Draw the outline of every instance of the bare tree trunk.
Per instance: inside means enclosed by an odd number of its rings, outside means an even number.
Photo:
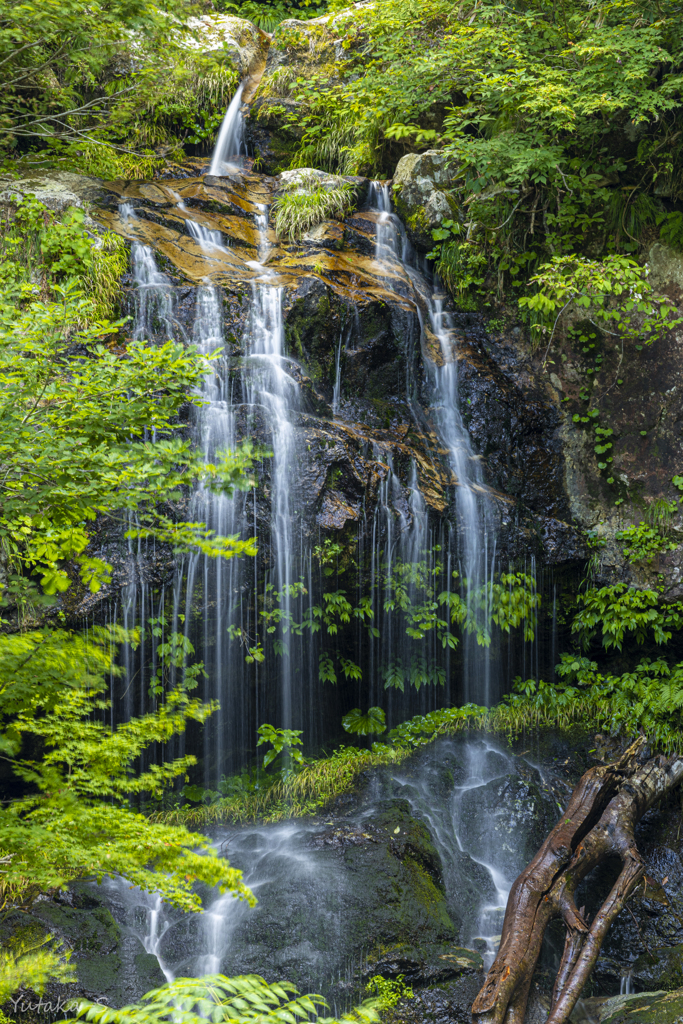
[[[523,1024],[531,980],[548,922],[561,916],[567,930],[565,948],[555,984],[548,1024],[566,1024],[596,961],[608,930],[645,871],[634,840],[634,826],[648,809],[683,779],[683,757],[656,758],[641,764],[637,757],[645,740],[639,739],[614,764],[590,768],[579,782],[562,817],[526,869],[513,884],[506,910],[499,951],[472,1009],[473,1024]],[[578,884],[606,857],[619,855],[624,866],[616,883],[589,928],[574,900]]]

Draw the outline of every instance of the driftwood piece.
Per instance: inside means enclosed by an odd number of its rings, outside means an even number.
[[[567,931],[565,948],[554,987],[552,1005],[547,1024],[566,1024],[596,961],[608,930],[645,871],[634,841],[635,824],[650,807],[683,779],[683,757],[656,758],[641,764],[637,758],[644,741],[639,739],[613,764],[591,768],[580,780],[562,817],[525,870],[513,884],[506,910],[498,954],[471,1009],[474,1024],[523,1024],[531,981],[548,923],[555,917],[562,917]],[[620,856],[623,867],[615,885],[589,927],[575,903],[575,893],[579,884],[605,857]]]

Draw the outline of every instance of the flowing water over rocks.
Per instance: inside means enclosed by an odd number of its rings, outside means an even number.
[[[217,830],[215,844],[243,873],[259,902],[253,910],[230,896],[204,895],[205,915],[184,915],[161,906],[157,898],[112,881],[106,885],[107,900],[127,933],[136,935],[145,953],[155,955],[166,978],[220,971],[228,975],[256,972],[270,979],[287,977],[303,989],[323,992],[337,1009],[344,1009],[361,997],[363,986],[372,975],[399,976],[419,988],[444,986],[455,1008],[448,1019],[461,1022],[496,949],[508,888],[554,820],[562,784],[522,757],[512,755],[486,739],[442,740],[398,769],[376,771],[356,796],[345,798],[326,818]]]
[[[29,915],[15,912],[0,924],[0,941],[19,927],[50,931],[72,949],[79,983],[50,989],[51,1002],[85,996],[119,1006],[176,977],[220,971],[229,975],[252,970],[271,980],[287,977],[303,989],[324,992],[336,1013],[358,1001],[370,977],[403,978],[414,988],[415,999],[400,1003],[398,1021],[469,1024],[471,1004],[497,946],[504,905],[511,882],[537,849],[588,761],[589,738],[573,745],[551,732],[513,750],[478,736],[441,739],[399,766],[368,772],[356,793],[340,797],[324,816],[275,824],[217,828],[213,837],[217,848],[242,870],[259,901],[254,910],[228,896],[203,891],[204,915],[184,915],[120,880],[106,880],[101,887],[81,883],[36,904]],[[591,996],[576,1009],[576,1023],[673,1024],[666,1008],[678,1007],[680,968],[676,936],[680,932],[678,815],[661,808],[650,811],[638,828],[648,876],[670,880],[666,900],[656,882],[632,902],[633,919],[615,924],[596,971]],[[559,961],[563,940],[560,930],[547,936],[526,1024],[542,1024],[549,986]],[[598,906],[615,877],[608,867],[605,877],[591,882],[580,896],[587,906]],[[631,1019],[626,1012],[647,1004],[627,990],[660,989],[656,1011]]]
[[[174,566],[159,590],[160,554],[154,549],[151,570],[140,551],[115,570],[111,594],[122,579],[151,587],[149,600],[180,621],[209,672],[204,695],[220,699],[223,709],[208,725],[201,755],[204,785],[215,787],[222,773],[242,766],[260,722],[301,729],[313,750],[336,736],[348,702],[386,705],[389,725],[455,700],[491,703],[528,664],[551,672],[555,642],[511,646],[496,635],[489,649],[467,633],[456,650],[442,648],[433,632],[417,643],[387,608],[387,582],[402,565],[423,563],[429,575],[440,560],[447,585],[460,593],[481,626],[486,624],[488,609],[472,600],[511,559],[537,559],[538,567],[571,567],[583,550],[565,516],[560,467],[553,463],[553,416],[520,376],[502,373],[478,318],[452,309],[414,255],[399,219],[391,211],[388,184],[348,178],[356,193],[359,212],[321,224],[295,243],[277,239],[268,215],[282,182],[250,171],[247,163],[222,176],[193,174],[185,179],[110,183],[111,199],[97,214],[104,224],[131,240],[133,272],[128,295],[135,337],[192,341],[208,354],[219,352],[203,391],[206,404],[188,425],[208,456],[247,437],[274,453],[258,465],[258,487],[231,500],[199,491],[191,500],[193,515],[222,532],[258,537],[258,558],[217,565],[198,555]],[[342,563],[357,566],[349,598],[368,598],[379,637],[359,633],[357,658],[365,683],[350,678],[335,688],[319,679],[325,653],[319,636],[295,631],[327,586],[320,552],[332,543]],[[264,601],[276,602],[281,614],[264,664],[245,662],[245,647],[256,642]],[[517,487],[511,476],[530,453],[543,453],[532,490],[526,464]],[[227,152],[240,137],[238,103],[226,114]],[[425,682],[419,690],[395,682],[410,677]],[[142,687],[147,669],[137,658]]]

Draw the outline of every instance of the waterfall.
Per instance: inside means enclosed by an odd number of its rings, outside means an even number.
[[[457,523],[457,549],[461,587],[470,615],[481,625],[488,625],[487,609],[481,610],[481,595],[486,595],[495,562],[495,539],[489,505],[479,458],[475,454],[462,416],[458,382],[458,336],[451,316],[444,306],[444,296],[435,291],[429,277],[419,266],[401,221],[391,211],[391,196],[387,182],[372,182],[368,201],[376,213],[375,260],[399,260],[421,301],[416,307],[422,333],[429,332],[438,343],[442,364],[431,363],[434,398],[432,412],[437,433],[448,453],[449,462],[455,478],[455,504]],[[471,633],[465,633],[462,640],[464,651],[464,694],[465,700],[490,705],[499,696],[492,684],[489,648],[479,646]]]
[[[244,143],[243,139],[244,129],[243,117],[241,107],[244,82],[238,88],[228,107],[222,123],[208,172],[211,175],[220,176],[231,166],[230,159],[239,157],[244,151]]]
[[[634,993],[633,981],[632,980],[632,971],[630,970],[621,976],[620,981],[620,995],[630,995]]]
[[[203,249],[209,250],[214,247],[222,247],[223,243],[222,232],[210,229],[193,220],[187,220],[187,226],[190,233],[200,244]]]
[[[374,296],[393,296],[402,303],[397,349],[407,368],[393,392],[406,410],[397,432],[383,391],[371,427],[354,421],[353,360],[382,338],[383,320],[367,315],[353,288],[328,308],[335,317],[320,364],[297,339],[293,303],[321,295],[320,275],[307,275],[293,297],[297,258],[269,243],[269,184],[254,186],[255,174],[235,174],[221,183],[209,182],[211,200],[224,189],[230,214],[213,219],[230,237],[194,218],[202,181],[165,188],[179,208],[168,218],[200,244],[191,246],[193,287],[179,286],[158,267],[153,249],[137,240],[132,245],[135,313],[132,336],[157,340],[180,337],[176,311],[187,318],[186,337],[211,361],[188,427],[207,461],[246,438],[264,450],[253,491],[228,497],[198,486],[190,497],[188,517],[221,535],[258,537],[259,557],[223,560],[194,553],[176,561],[173,580],[156,589],[143,580],[145,545],[129,546],[138,567],[136,579],[124,592],[118,613],[130,627],[167,614],[169,630],[184,630],[206,672],[201,696],[221,705],[202,730],[201,745],[190,734],[187,747],[200,756],[195,781],[203,781],[207,801],[253,783],[253,776],[225,780],[224,775],[253,765],[257,725],[302,729],[309,754],[340,734],[340,716],[352,706],[382,705],[390,725],[461,698],[489,704],[497,695],[487,650],[466,633],[454,655],[433,629],[409,634],[394,601],[397,579],[414,608],[457,590],[480,625],[488,624],[485,596],[496,564],[495,532],[481,461],[472,448],[458,375],[462,323],[412,249],[385,182],[371,183],[369,200],[376,227],[360,252],[374,254]],[[496,808],[482,812],[482,828],[473,836],[467,819],[491,781],[512,773],[513,760],[491,744],[463,742],[457,753],[465,767],[445,797],[443,779],[422,760],[383,776],[376,787],[408,801],[414,815],[426,823],[442,858],[447,895],[455,908],[464,871],[485,882],[466,910],[459,940],[482,950],[487,966],[494,958],[511,881],[524,862],[501,843]],[[220,831],[216,839],[265,903],[280,886],[297,887],[297,927],[309,928],[299,951],[314,989],[331,985],[327,962],[307,950],[327,928],[342,936],[348,884],[341,871],[321,870],[310,844],[321,822],[303,822]],[[253,940],[249,924],[261,913],[226,895],[206,894],[204,915],[185,918],[154,898],[129,890],[127,923],[167,976],[253,970],[245,950],[270,939]],[[352,620],[341,651],[363,662],[363,683],[340,679],[337,688],[319,682],[317,657],[337,640],[291,629],[330,588],[316,550],[339,539],[355,561],[355,582],[340,584],[352,605],[370,601],[373,631]],[[219,176],[243,150],[240,86],[225,115],[209,171]],[[126,649],[126,715],[145,710],[147,662],[155,664],[154,640],[135,654]],[[306,519],[304,484],[318,471],[316,502],[357,493],[357,520],[328,523],[316,510]],[[427,385],[419,392],[413,369],[418,338],[427,364]],[[380,795],[350,812],[359,828],[378,808]],[[340,477],[355,455],[363,473],[357,491]],[[246,649],[259,641],[272,646],[264,663],[245,660]],[[119,212],[133,234],[143,235],[131,204],[123,203]],[[434,493],[424,483],[429,453],[441,474]],[[435,522],[438,496],[452,484],[451,507]],[[215,269],[226,252],[241,274],[218,276]],[[238,232],[226,227],[237,208],[248,213]],[[419,578],[439,582],[429,600]],[[464,691],[449,690],[463,665]],[[413,428],[426,440],[423,449],[409,437]],[[315,903],[322,888],[331,901],[323,907]],[[538,662],[538,643],[524,659]],[[265,636],[262,616],[269,614],[270,636]],[[434,760],[450,747],[434,746]],[[355,965],[347,989],[358,982]],[[286,977],[288,966],[272,965]]]
[[[251,309],[246,334],[247,341],[245,365],[252,369],[247,388],[248,406],[263,411],[272,449],[271,472],[271,509],[270,538],[275,589],[281,595],[280,606],[284,623],[288,622],[294,607],[292,587],[295,582],[295,567],[297,563],[297,546],[292,518],[292,490],[296,472],[296,448],[291,416],[298,403],[298,386],[288,371],[288,361],[284,352],[284,330],[282,314],[283,289],[274,286],[267,280],[253,284]],[[280,687],[282,726],[292,728],[292,694],[290,637],[284,625],[280,632],[280,642],[283,646],[280,661]]]

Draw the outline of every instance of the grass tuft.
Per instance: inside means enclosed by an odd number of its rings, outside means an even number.
[[[288,186],[286,190],[273,204],[272,209],[275,229],[279,238],[292,241],[298,239],[310,229],[330,218],[342,219],[355,208],[354,186],[345,182],[333,188],[326,188],[314,175],[302,177]]]

